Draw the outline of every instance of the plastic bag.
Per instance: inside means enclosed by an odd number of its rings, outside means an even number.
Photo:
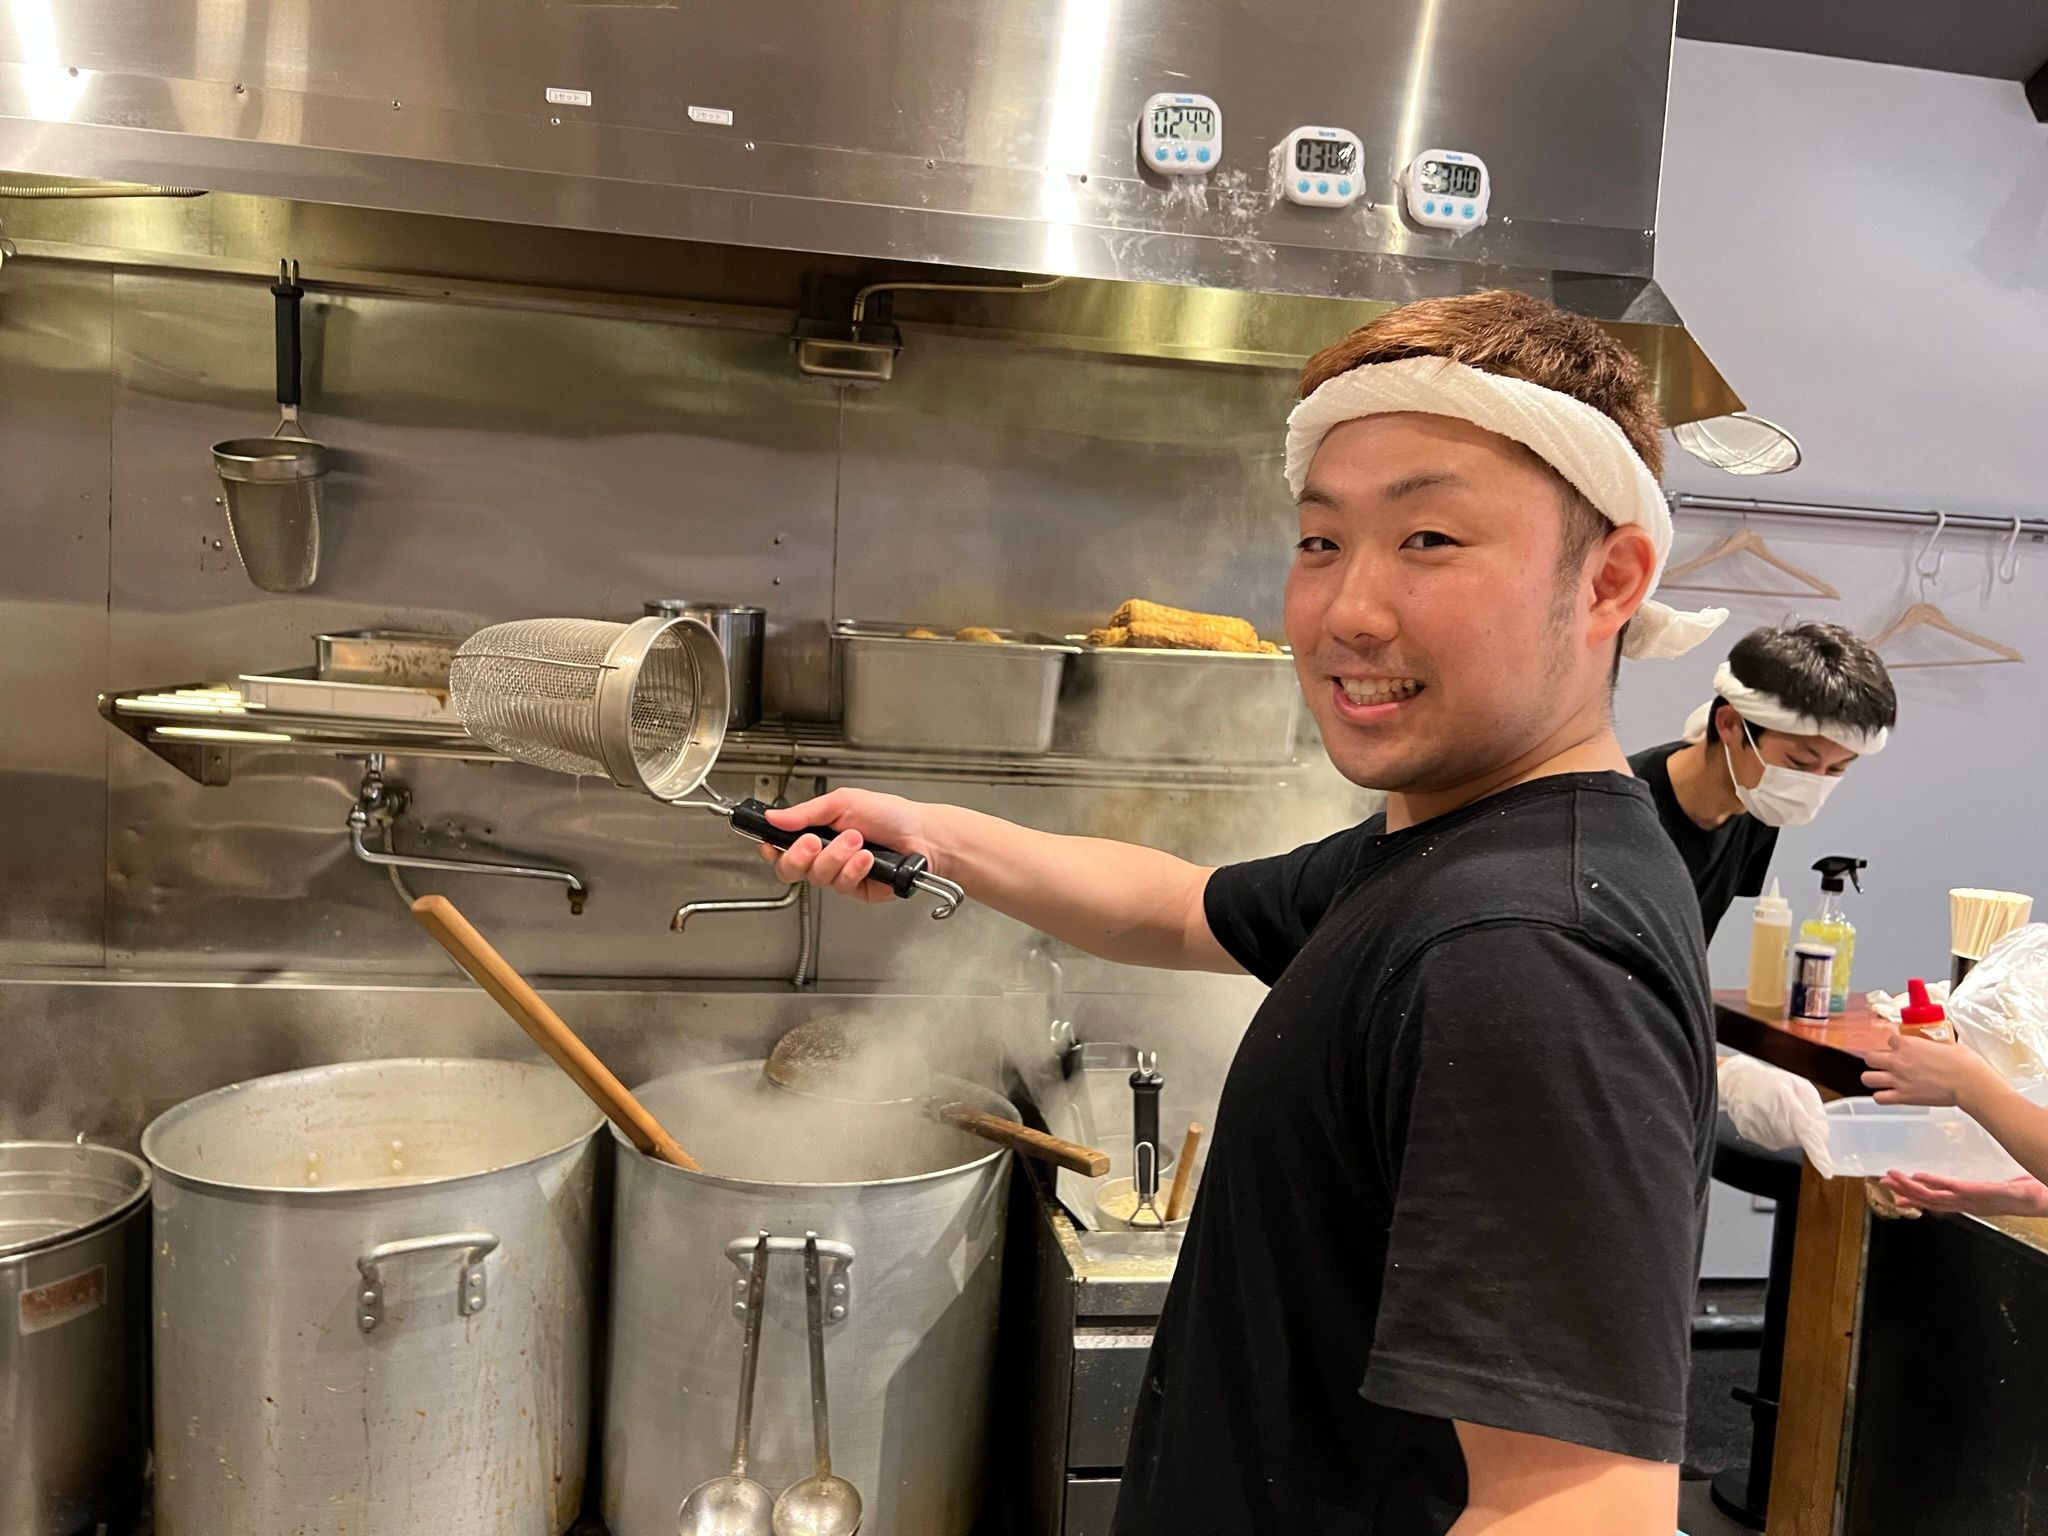
[[[1961,1039],[2016,1085],[2048,1076],[2048,924],[2032,923],[2013,930],[1995,944],[1949,999],[1948,1011]]]

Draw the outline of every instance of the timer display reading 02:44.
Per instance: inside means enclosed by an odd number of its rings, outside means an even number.
[[[1482,178],[1479,167],[1471,164],[1459,164],[1432,159],[1422,166],[1420,181],[1424,192],[1441,196],[1460,197],[1473,197],[1479,192]]]
[[[1151,115],[1151,133],[1155,140],[1206,141],[1215,137],[1216,113],[1207,107],[1167,105],[1154,108]]]
[[[1295,150],[1295,170],[1312,175],[1348,176],[1352,174],[1356,157],[1356,147],[1349,142],[1305,137],[1297,140]]]

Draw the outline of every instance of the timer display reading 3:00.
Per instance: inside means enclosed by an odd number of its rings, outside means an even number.
[[[1453,163],[1439,160],[1431,160],[1424,163],[1420,173],[1420,183],[1423,191],[1441,196],[1470,197],[1477,195],[1482,184],[1482,173],[1477,165]]]
[[[1215,138],[1216,113],[1208,107],[1167,105],[1152,108],[1150,125],[1152,137],[1156,140],[1187,141],[1206,141]]]

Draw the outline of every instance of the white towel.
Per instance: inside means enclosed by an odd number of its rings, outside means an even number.
[[[1616,423],[1600,411],[1571,396],[1522,380],[1490,373],[1441,357],[1421,357],[1359,366],[1325,382],[1294,408],[1286,429],[1285,474],[1291,490],[1299,495],[1318,447],[1329,431],[1343,422],[1379,414],[1410,412],[1457,417],[1528,447],[1567,480],[1603,517],[1616,526],[1639,525],[1650,533],[1657,553],[1655,577],[1661,577],[1674,535],[1670,509],[1657,482]],[[1711,635],[1729,615],[1723,607],[1685,613],[1648,599],[1637,612],[1627,631],[1623,653],[1635,659],[1664,659],[1684,654]]]
[[[1821,737],[1862,756],[1871,756],[1882,750],[1888,741],[1888,730],[1881,727],[1872,733],[1839,723],[1820,721],[1794,711],[1773,694],[1748,687],[1737,678],[1728,662],[1724,661],[1715,673],[1714,686],[1716,694],[1731,705],[1742,719],[1759,729],[1780,731],[1788,734]],[[1698,708],[1686,723],[1684,738],[1691,743],[1705,740],[1713,706],[1711,702]]]

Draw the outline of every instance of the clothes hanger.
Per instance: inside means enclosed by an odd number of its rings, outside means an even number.
[[[1955,624],[1939,607],[1923,599],[1908,606],[1870,645],[1877,651],[1890,641],[1915,628],[1930,628],[1987,653],[1976,657],[1915,661],[1885,660],[1888,670],[1939,668],[2023,662],[2025,658],[2019,650]],[[1946,513],[1938,511],[1935,530],[1916,556],[1913,566],[1925,589],[1939,574],[1946,554],[1937,552],[1937,546],[1946,524]],[[1927,563],[1930,556],[1935,557],[1931,570]],[[2016,519],[2014,545],[2020,525]]]
[[[1745,526],[1708,552],[1667,569],[1659,585],[1662,589],[1759,596],[1816,596],[1828,599],[1840,599],[1841,593],[1830,584],[1778,556],[1758,534]],[[1695,573],[1738,554],[1747,554],[1800,583],[1805,591],[1790,591],[1709,583],[1688,583],[1672,580]]]
[[[1879,649],[1898,636],[1916,628],[1931,628],[1990,654],[1978,657],[1931,660],[1885,660],[1888,670],[1984,665],[2022,662],[2025,658],[2018,650],[1955,624],[1935,605],[1922,601],[1911,605],[1872,642],[1873,649]]]

